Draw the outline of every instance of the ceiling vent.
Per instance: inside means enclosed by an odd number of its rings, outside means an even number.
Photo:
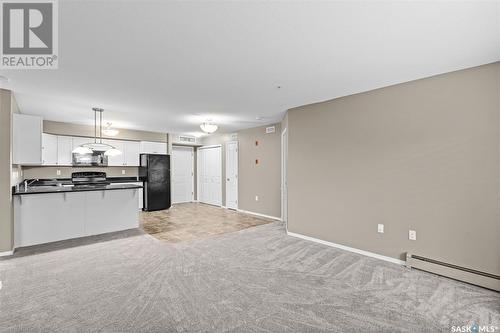
[[[186,143],[194,143],[196,142],[196,138],[194,137],[189,136],[185,136],[181,135],[180,137],[179,135],[179,142]]]

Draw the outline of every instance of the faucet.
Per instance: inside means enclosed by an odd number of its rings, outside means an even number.
[[[40,179],[32,179],[32,180],[28,182],[28,180],[25,180],[24,183],[24,187],[25,191],[28,190],[28,186],[30,185],[34,182],[38,181]]]

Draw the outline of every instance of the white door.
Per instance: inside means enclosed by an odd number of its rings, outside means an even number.
[[[172,202],[175,203],[190,202],[194,200],[194,183],[193,179],[194,175],[193,162],[194,159],[192,147],[186,147],[174,146],[172,150],[171,180],[172,188]]]
[[[221,182],[222,174],[221,146],[215,146],[211,147],[203,147],[198,149],[198,167],[199,201],[210,204],[221,206],[222,204],[222,186]]]
[[[238,209],[238,141],[231,141],[226,144],[226,207],[232,209]]]
[[[281,155],[282,165],[282,179],[281,183],[282,195],[282,219],[285,223],[285,226],[287,230],[288,220],[288,185],[287,180],[288,148],[288,143],[287,130],[285,129],[282,133],[281,147],[282,157]]]

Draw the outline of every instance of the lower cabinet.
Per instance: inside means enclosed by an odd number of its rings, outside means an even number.
[[[122,190],[112,190],[77,192],[19,195],[14,196],[14,247],[21,247],[81,237],[135,228],[139,227],[138,202],[139,189],[124,189]]]
[[[141,211],[143,208],[143,188],[139,188],[141,189],[138,189],[138,209]],[[145,184],[141,182],[136,182],[132,183],[128,182],[126,183],[112,183],[115,185],[137,185],[142,186]]]
[[[37,194],[17,196],[14,197],[14,217],[15,221],[14,230],[15,247],[34,245],[66,239],[85,236],[85,208],[86,192],[79,193],[63,193]]]
[[[85,230],[85,235],[93,235],[134,228],[138,227],[138,189],[132,190],[93,191],[87,193],[86,203],[89,208],[86,213]]]

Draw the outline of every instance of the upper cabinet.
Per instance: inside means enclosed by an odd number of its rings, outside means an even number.
[[[63,166],[71,166],[72,164],[73,137],[63,136],[57,136],[57,164]]]
[[[58,161],[58,144],[57,146],[58,136],[50,134],[42,133],[42,165],[57,165]]]
[[[114,156],[108,156],[108,166],[125,166],[125,160],[124,143],[123,141],[115,140],[105,140],[107,139],[103,140],[103,143],[110,145],[119,150],[123,153],[122,154]]]
[[[121,151],[122,153],[121,155],[113,156],[108,156],[108,166],[139,166],[140,143],[133,141],[111,140],[103,140],[103,142],[112,146]]]
[[[139,161],[140,149],[140,143],[131,141],[127,142],[125,140],[124,149],[124,162],[126,166],[138,166],[140,165]]]
[[[13,114],[13,164],[24,165],[38,165],[42,164],[42,129],[43,123],[41,117],[37,116],[18,114]]]
[[[153,154],[167,154],[167,144],[165,143],[157,142],[141,141],[140,146],[140,153]]]
[[[64,136],[42,133],[42,118],[37,116],[33,116],[18,114],[14,114],[13,125],[13,163],[23,165],[66,166],[72,166],[72,153],[73,149],[83,144],[93,142],[95,138]],[[117,156],[108,156],[108,166],[140,166],[139,157],[141,153],[158,154],[167,154],[167,144],[159,142],[115,140],[103,139],[103,143],[109,144],[122,152],[122,154]]]

